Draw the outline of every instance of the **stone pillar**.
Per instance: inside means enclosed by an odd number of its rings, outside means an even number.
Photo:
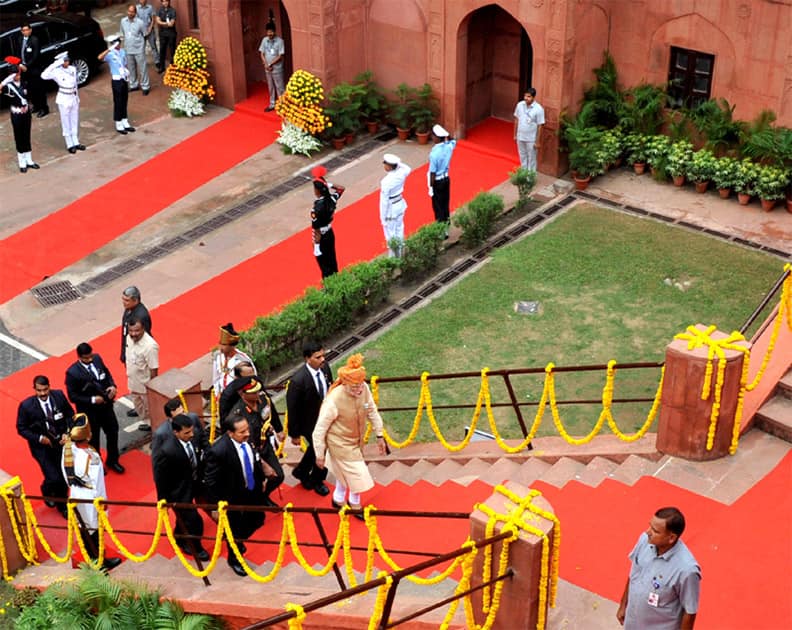
[[[182,391],[188,407],[187,411],[196,413],[200,417],[203,413],[203,399],[200,387],[200,381],[196,382],[195,378],[189,374],[179,369],[172,369],[150,380],[146,385],[151,425],[154,430],[166,420],[164,405],[167,401],[176,396],[178,391]]]
[[[20,552],[19,548],[10,519],[12,518],[7,508],[5,500],[0,499],[0,533],[4,544],[9,575],[13,576],[17,572],[27,566],[27,562]],[[21,482],[9,487],[15,496],[19,497],[22,491]],[[0,484],[6,484],[13,478],[6,473],[0,470]],[[24,525],[21,525],[19,529],[24,532]],[[20,503],[17,507],[21,507]]]
[[[707,365],[708,345],[704,344],[689,350],[687,340],[676,339],[667,346],[666,353],[664,382],[661,397],[660,416],[657,434],[657,450],[665,454],[698,461],[717,459],[728,454],[731,442],[739,390],[739,383],[745,354],[737,350],[724,350],[726,365],[720,403],[720,409],[712,449],[707,451],[706,445],[712,407],[714,402],[718,368],[718,358],[713,358],[712,375],[709,395],[706,401],[701,398]],[[719,331],[714,331],[708,336],[713,342],[725,340],[729,336]],[[698,324],[695,328],[700,331],[706,331],[708,327]],[[734,343],[747,348],[750,344],[744,341]]]
[[[542,538],[522,530],[518,539],[511,543],[509,550],[509,566],[514,572],[514,577],[505,580],[498,611],[493,626],[493,630],[512,630],[516,628],[536,628],[539,609],[539,585],[541,573]],[[554,533],[552,521],[526,511],[522,520],[548,534],[551,554]],[[485,538],[488,515],[477,509],[471,516],[471,539],[478,540]],[[495,491],[484,504],[499,513],[508,514],[516,505],[505,496]],[[483,571],[485,552],[483,548],[478,551],[474,564],[470,588],[483,584]],[[480,589],[471,595],[476,623],[483,624],[486,617],[482,612],[482,601],[483,593]],[[492,563],[490,579],[497,576],[498,567],[502,543],[498,543],[492,547]],[[531,489],[514,482],[507,482],[504,486],[520,497],[526,496]],[[533,498],[533,504],[545,511],[553,513],[552,507],[542,496]],[[493,535],[501,532],[503,523],[496,523]],[[549,593],[545,603],[545,616],[549,600]],[[552,561],[548,560],[548,572]],[[495,584],[490,587],[494,593]]]

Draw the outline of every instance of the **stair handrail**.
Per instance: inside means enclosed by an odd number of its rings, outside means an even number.
[[[745,333],[755,321],[764,309],[782,288],[786,279],[792,272],[792,265],[785,265],[784,270],[769,291],[768,291],[754,310],[739,329],[740,334]],[[755,339],[770,325],[770,321],[766,321],[760,329],[756,331],[752,338]]]

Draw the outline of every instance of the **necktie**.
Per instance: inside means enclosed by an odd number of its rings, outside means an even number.
[[[194,470],[197,466],[197,461],[195,453],[192,444],[189,442],[187,442],[186,445],[188,456],[192,467]]]
[[[51,421],[54,419],[53,413],[49,400],[45,403],[45,409],[46,415],[48,420]]]
[[[27,40],[28,38],[24,37],[22,43],[22,48],[21,52],[22,62],[25,63],[26,61],[26,56]]]
[[[316,377],[317,389],[320,396],[323,399],[325,395],[324,386],[323,380],[320,372],[318,370],[316,373]]]
[[[86,365],[89,372],[94,379],[99,380],[98,372],[97,371],[93,363],[90,363]]]
[[[253,468],[250,456],[248,453],[247,443],[241,443],[241,449],[242,451],[247,490],[252,491],[254,487],[254,477]]]

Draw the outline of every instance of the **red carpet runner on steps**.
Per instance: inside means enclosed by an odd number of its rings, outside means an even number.
[[[70,204],[0,242],[0,267],[3,271],[0,286],[0,304],[5,302],[98,249],[273,142],[280,121],[234,113]]]

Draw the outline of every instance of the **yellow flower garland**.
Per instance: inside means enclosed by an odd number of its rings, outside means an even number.
[[[287,611],[295,613],[295,617],[290,618],[288,621],[288,630],[302,630],[302,624],[306,617],[306,613],[304,611],[302,606],[292,603],[287,603],[285,607]]]
[[[378,589],[373,612],[369,619],[368,630],[374,630],[379,626],[383,612],[388,593],[393,582],[393,578],[382,570],[378,575],[379,578],[384,577],[385,581]]]
[[[218,420],[218,403],[214,388],[210,389],[210,424],[209,443],[212,445],[215,439]]]

